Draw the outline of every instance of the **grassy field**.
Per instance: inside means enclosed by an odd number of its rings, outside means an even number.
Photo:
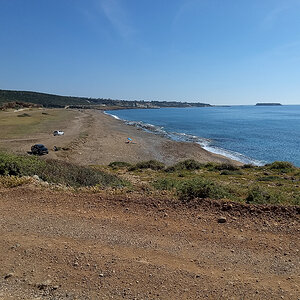
[[[59,124],[71,119],[75,116],[75,112],[69,110],[55,109],[29,109],[16,112],[14,110],[4,111],[0,111],[0,139],[20,138],[25,137],[32,134],[37,133],[52,132],[48,130],[59,125]]]

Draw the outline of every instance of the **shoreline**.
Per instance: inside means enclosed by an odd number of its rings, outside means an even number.
[[[145,132],[149,132],[155,135],[161,136],[172,141],[178,142],[182,142],[195,143],[200,145],[202,149],[207,151],[212,154],[219,155],[238,162],[242,164],[252,164],[256,166],[261,166],[265,164],[263,162],[253,158],[248,157],[240,153],[236,152],[232,150],[223,149],[223,148],[210,145],[211,139],[197,136],[190,134],[174,132],[169,132],[158,126],[148,123],[143,122],[145,121],[136,120],[132,121],[124,119],[122,119],[116,115],[113,114],[111,110],[108,111],[103,111],[104,114],[112,117],[117,120],[124,122],[125,125],[132,126],[139,128],[145,131]]]
[[[242,163],[218,154],[214,154],[204,149],[197,143],[170,140],[166,137],[147,132],[137,127],[127,125],[123,120],[116,119],[110,115],[106,114],[102,110],[64,109],[47,109],[30,109],[30,116],[26,118],[18,118],[18,112],[11,111],[1,112],[3,128],[0,138],[0,149],[5,151],[12,152],[19,154],[27,154],[33,144],[44,144],[49,150],[49,154],[43,157],[43,159],[56,159],[82,165],[107,165],[112,162],[117,161],[124,161],[130,163],[136,163],[141,161],[156,160],[161,162],[168,166],[187,159],[194,159],[203,163],[211,162],[220,163],[225,163],[237,165],[242,165]],[[56,137],[51,133],[55,130],[60,130],[66,132],[62,137]],[[60,148],[60,151],[53,151],[54,146]],[[134,143],[127,143],[129,137]]]
[[[197,143],[174,141],[162,136],[153,134],[136,127],[128,125],[123,120],[117,119],[104,111],[94,110],[85,111],[81,111],[88,116],[90,123],[88,128],[86,128],[87,136],[84,142],[77,145],[68,156],[68,160],[79,164],[98,165],[106,165],[114,161],[123,161],[131,163],[135,163],[148,160],[157,160],[167,165],[171,165],[180,161],[188,159],[194,159],[203,163],[211,162],[222,163],[228,163],[236,165],[242,165],[242,163],[231,159],[224,156],[212,153],[204,149]],[[132,139],[133,143],[127,143],[129,137]]]

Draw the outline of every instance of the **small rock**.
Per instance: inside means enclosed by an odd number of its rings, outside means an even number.
[[[40,179],[38,175],[33,175],[33,179],[38,180],[36,181],[40,181]]]
[[[40,290],[44,290],[50,286],[51,284],[51,280],[49,279],[41,283],[37,284],[37,288]]]
[[[80,264],[78,262],[74,262],[73,265],[74,266],[78,266]]]
[[[101,273],[100,272],[99,277],[104,277],[104,275],[105,274]]]
[[[226,223],[227,220],[226,217],[222,217],[218,218],[218,223]]]
[[[9,273],[5,275],[4,278],[5,279],[7,279],[14,276],[14,274],[13,273]]]
[[[11,249],[15,249],[21,246],[19,245],[21,244],[17,243],[15,245],[11,247]]]

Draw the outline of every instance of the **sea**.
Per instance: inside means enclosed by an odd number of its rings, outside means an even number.
[[[199,143],[206,150],[246,163],[257,165],[262,165],[276,161],[289,161],[300,168],[300,105],[283,105],[281,106],[230,106],[175,108],[145,109],[130,109],[107,111],[105,112],[116,118],[123,120],[126,124],[137,127],[154,134],[161,135],[173,140]]]

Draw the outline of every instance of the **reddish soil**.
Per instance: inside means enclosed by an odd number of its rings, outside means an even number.
[[[53,191],[49,189],[32,186],[25,186],[11,189],[0,188],[0,233],[1,237],[0,250],[0,299],[299,299],[300,291],[300,243],[299,208],[259,207],[236,204],[231,204],[208,200],[196,201],[186,206],[173,199],[156,199],[150,196],[124,194],[119,196],[102,193],[73,193],[66,191]],[[226,217],[226,223],[217,223],[220,217]]]

